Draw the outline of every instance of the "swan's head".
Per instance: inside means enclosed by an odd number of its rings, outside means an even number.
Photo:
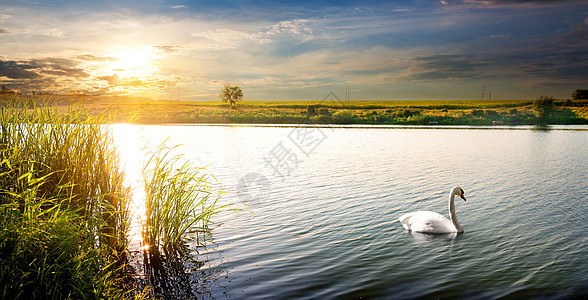
[[[452,188],[451,193],[453,195],[457,195],[461,197],[464,201],[468,201],[467,200],[465,197],[464,192],[462,188],[458,186],[456,186]]]

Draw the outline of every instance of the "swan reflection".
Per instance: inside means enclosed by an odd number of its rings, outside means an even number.
[[[462,237],[463,233],[454,232],[452,233],[424,233],[408,231],[405,231],[406,234],[410,236],[413,240],[418,241],[453,241],[458,239]]]

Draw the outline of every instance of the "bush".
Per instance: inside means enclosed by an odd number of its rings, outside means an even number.
[[[346,110],[342,110],[333,114],[333,118],[336,123],[343,124],[350,124],[354,122],[355,116],[352,111]]]
[[[310,118],[310,122],[316,124],[327,124],[331,123],[332,120],[330,115],[326,114],[319,114],[321,115],[314,116]]]
[[[533,111],[535,115],[540,121],[541,122],[545,122],[547,118],[551,116],[553,114],[554,110],[554,102],[555,102],[554,98],[550,96],[543,95],[533,101]]]
[[[330,115],[330,113],[328,109],[329,108],[320,108],[319,110],[319,114],[322,115]]]
[[[484,111],[480,109],[474,109],[471,111],[471,115],[474,116],[480,116],[484,115]]]
[[[408,118],[414,115],[419,115],[420,113],[420,111],[416,110],[417,111],[412,111],[408,109],[401,109],[397,111],[396,111],[394,115],[397,118]]]
[[[484,113],[488,116],[494,116],[498,115],[498,112],[494,110],[485,110]]]

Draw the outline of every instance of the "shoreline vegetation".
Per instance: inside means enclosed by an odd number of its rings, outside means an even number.
[[[115,115],[113,122],[156,125],[161,124],[330,124],[393,125],[464,125],[477,126],[500,125],[559,125],[588,124],[588,100],[572,100],[566,99],[553,101],[552,112],[548,116],[538,117],[534,108],[536,100],[417,100],[393,101],[242,101],[234,108],[220,101],[201,102],[181,101],[158,101],[145,98],[88,96],[55,96],[47,102],[57,106],[67,107],[72,99],[79,99],[94,116],[106,113]],[[2,103],[10,102],[10,98],[3,98]]]
[[[116,117],[106,112],[95,114],[74,103],[61,104],[45,100],[37,102],[21,98],[0,106],[0,299],[135,299],[166,298],[177,291],[172,287],[190,281],[184,261],[194,261],[193,255],[185,250],[190,242],[202,246],[209,231],[210,217],[227,207],[217,205],[222,191],[204,170],[179,161],[181,157],[171,153],[174,148],[163,144],[151,153],[144,153],[148,162],[143,168],[143,178],[146,189],[146,220],[141,225],[144,238],[140,249],[129,249],[130,227],[134,212],[132,188],[125,185],[125,174],[109,126]],[[142,249],[143,266],[131,265],[131,256]],[[173,280],[184,280],[175,285]]]

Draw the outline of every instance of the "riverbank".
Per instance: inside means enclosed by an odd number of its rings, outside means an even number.
[[[532,125],[543,123],[555,125],[588,124],[588,101],[557,101],[552,115],[545,120],[540,120],[534,115],[532,101],[506,100],[504,101],[400,101],[362,102],[358,101],[348,102],[341,101],[333,102],[307,101],[293,102],[243,102],[235,109],[231,109],[225,104],[218,102],[157,102],[112,104],[108,109],[116,111],[123,122],[132,116],[136,123],[149,124],[183,123],[292,124],[354,124],[397,125]],[[97,111],[107,109],[98,104]]]
[[[115,114],[116,122],[132,122],[136,124],[257,124],[331,124],[396,125],[464,125],[477,126],[500,125],[527,125],[546,124],[555,125],[588,124],[588,100],[555,100],[553,115],[540,121],[535,115],[533,109],[533,100],[422,100],[400,101],[340,101],[336,99],[320,101],[240,101],[235,109],[231,109],[228,104],[219,101],[203,102],[157,101],[144,98],[86,96],[80,99],[96,116],[104,113]],[[66,97],[53,101],[57,105],[66,105],[70,102]]]
[[[175,147],[162,144],[151,152],[137,152],[136,155],[144,155],[146,161],[141,174],[145,185],[144,212],[138,209],[133,197],[134,186],[128,186],[125,169],[112,131],[104,126],[112,123],[116,116],[88,110],[79,105],[46,100],[37,102],[21,98],[2,105],[0,117],[0,290],[4,299],[132,299],[170,298],[167,284],[174,273],[169,273],[169,261],[179,261],[172,268],[181,274],[186,273],[182,261],[194,258],[183,252],[188,242],[203,245],[202,235],[208,233],[208,224],[212,215],[228,206],[217,206],[222,191],[215,188],[219,183],[201,167],[180,161],[181,155],[170,153]],[[130,248],[132,226],[143,228],[140,247]],[[143,250],[143,266],[131,265],[129,257]],[[144,281],[137,272],[149,274]]]

